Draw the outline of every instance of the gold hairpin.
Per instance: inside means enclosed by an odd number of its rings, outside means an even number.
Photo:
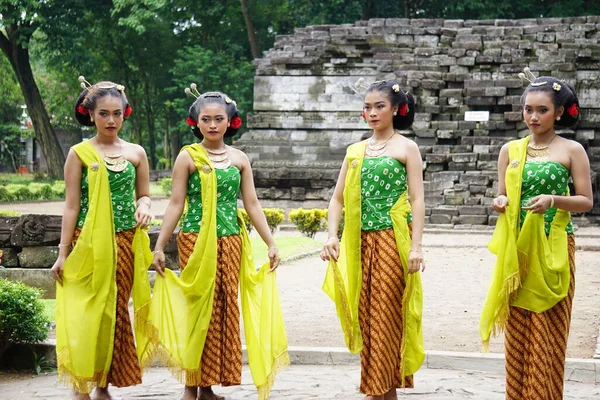
[[[200,92],[197,90],[197,86],[195,83],[191,83],[190,86],[191,87],[186,87],[185,90],[184,90],[187,95],[191,95],[197,98],[201,96]]]
[[[81,76],[78,77],[78,80],[80,83],[81,88],[85,90],[89,90],[92,86],[85,78],[85,77],[81,75]]]
[[[530,85],[535,87],[544,85],[548,83],[547,81],[537,82],[534,83],[535,79],[537,79],[536,77],[531,71],[529,67],[525,67],[523,70],[524,72],[518,74],[518,77],[522,80],[527,80],[530,84]]]
[[[96,85],[96,89],[116,89],[121,92],[124,92],[125,88],[123,85],[117,84],[111,84],[113,85],[108,85],[102,86]],[[88,90],[92,88],[94,85],[90,84],[85,78],[84,76],[79,76],[77,81],[81,82],[80,85],[84,90]]]

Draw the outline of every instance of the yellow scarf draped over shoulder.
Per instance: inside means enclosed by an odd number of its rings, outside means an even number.
[[[509,313],[509,307],[514,306],[538,313],[544,312],[555,305],[567,295],[570,281],[570,267],[568,257],[568,245],[566,227],[570,219],[570,212],[558,208],[551,226],[549,236],[545,236],[544,215],[529,210],[520,229],[521,190],[523,169],[527,160],[527,148],[530,136],[509,143],[509,163],[505,176],[508,204],[504,213],[500,213],[493,236],[488,246],[491,252],[497,255],[491,282],[481,315],[479,328],[485,352],[487,351],[491,334],[496,335],[504,329]]]
[[[57,283],[56,306],[56,347],[59,379],[81,393],[89,393],[94,386],[106,386],[113,353],[117,295],[116,274],[117,247],[115,237],[112,204],[108,173],[102,159],[91,143],[87,141],[72,147],[88,171],[89,197],[88,212],[81,232],[74,248],[64,263],[63,285]],[[135,333],[138,356],[147,348],[146,321],[149,311],[150,289],[147,271],[152,259],[147,231],[137,228],[133,241],[134,263],[134,279],[132,292],[135,314]]]
[[[358,315],[360,295],[362,284],[361,243],[361,173],[366,141],[351,145],[348,149],[346,159],[348,166],[344,190],[345,225],[341,241],[338,261],[330,260],[322,290],[335,302],[337,312],[345,337],[346,344],[350,352],[357,353],[361,351],[363,344]],[[400,197],[390,211],[399,258],[403,266],[406,285],[402,302],[403,320],[404,327],[401,350],[401,378],[414,374],[423,363],[425,356],[422,332],[422,306],[423,298],[420,273],[408,274],[408,254],[412,243],[406,218],[411,210],[406,191]]]
[[[182,148],[190,154],[200,175],[203,214],[199,234],[186,267],[179,277],[169,269],[165,269],[165,278],[157,276],[152,300],[150,322],[155,329],[154,348],[178,380],[189,386],[198,386],[201,375],[201,358],[212,313],[217,263],[217,238],[216,223],[217,177],[205,150],[199,143]],[[238,209],[238,221],[242,238],[242,254],[240,270],[240,293],[245,336],[250,369],[261,400],[267,399],[277,372],[288,364],[287,341],[279,299],[275,272],[269,274],[269,263],[265,264],[257,271],[254,266],[250,241],[241,214]],[[148,356],[145,365],[152,360]]]

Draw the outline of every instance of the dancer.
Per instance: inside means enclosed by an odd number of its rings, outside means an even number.
[[[413,375],[421,366],[425,355],[421,330],[422,302],[420,271],[426,270],[421,247],[425,213],[421,155],[417,144],[396,132],[410,127],[414,119],[415,107],[414,97],[392,81],[379,81],[368,86],[364,101],[363,118],[373,130],[373,137],[349,146],[329,207],[328,217],[329,237],[321,254],[322,260],[330,260],[323,288],[335,303],[349,351],[361,354],[361,378],[360,391],[367,395],[365,399],[397,399],[396,388],[413,388]],[[336,233],[343,209],[345,226],[340,244]]]
[[[157,350],[176,376],[185,386],[182,400],[206,399],[223,399],[212,391],[212,385],[232,386],[241,384],[242,353],[240,333],[240,314],[238,306],[238,284],[240,288],[246,341],[250,366],[260,399],[267,398],[277,371],[289,363],[287,344],[276,285],[275,270],[280,262],[279,253],[256,195],[249,159],[244,153],[224,143],[224,137],[233,137],[242,123],[236,103],[223,93],[211,92],[200,94],[193,83],[185,92],[198,96],[189,111],[187,122],[201,142],[184,147],[174,165],[172,195],[154,251],[154,267],[161,276],[157,278],[152,306],[151,319],[157,330]],[[237,206],[240,191],[247,212],[258,233],[267,245],[269,261],[259,271],[255,270],[248,235]],[[187,200],[187,211],[177,238],[181,271],[180,279],[165,267],[164,248],[172,234],[183,212]]]
[[[138,355],[146,349],[145,320],[149,311],[150,289],[147,270],[152,260],[149,240],[145,229],[150,222],[149,171],[146,153],[142,147],[119,139],[119,133],[123,122],[131,113],[132,109],[128,102],[122,85],[104,81],[91,85],[80,76],[83,89],[75,104],[75,117],[83,126],[95,126],[96,135],[91,139],[72,147],[65,163],[66,200],[63,215],[59,256],[52,269],[57,284],[56,307],[56,347],[59,379],[73,387],[73,399],[90,399],[89,394],[95,385],[94,399],[112,399],[108,391],[108,383],[121,388],[141,383],[141,371]],[[133,294],[135,317],[135,342],[131,324],[128,303]]]
[[[504,329],[506,362],[506,399],[563,399],[564,367],[574,288],[575,263],[574,258],[575,244],[570,212],[588,212],[593,206],[589,161],[584,148],[577,142],[560,137],[555,131],[555,127],[572,127],[579,119],[579,102],[571,85],[549,76],[535,78],[527,68],[520,76],[529,79],[530,83],[521,98],[524,121],[532,134],[522,139],[511,141],[502,147],[498,161],[498,195],[493,202],[493,208],[500,214],[489,248],[497,257],[492,279],[480,320],[480,329],[485,348],[491,336]],[[571,178],[575,192],[571,194],[568,187]]]

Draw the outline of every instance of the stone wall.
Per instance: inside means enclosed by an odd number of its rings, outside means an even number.
[[[27,285],[44,289],[44,298],[55,298],[56,290],[54,278],[50,270],[58,256],[58,244],[60,240],[61,223],[62,217],[50,215],[35,215],[31,214],[18,217],[0,217],[0,249],[3,253],[0,263],[0,278],[23,281]],[[179,270],[179,264],[175,237],[175,233],[165,248],[165,253],[168,269]],[[158,237],[160,227],[151,227],[149,232],[152,249]],[[151,273],[151,280],[153,283],[154,273]]]
[[[266,205],[308,202],[325,206],[330,197],[347,145],[357,141],[367,128],[361,119],[362,95],[353,85],[361,77],[366,80],[393,79],[413,92],[417,99],[416,117],[412,129],[403,133],[418,142],[423,156],[427,212],[427,223],[492,224],[496,221],[489,206],[496,192],[496,166],[499,149],[505,142],[529,134],[521,115],[519,99],[525,87],[516,75],[527,66],[538,76],[551,74],[574,85],[580,98],[582,122],[573,130],[562,130],[560,134],[578,141],[586,147],[592,165],[595,205],[593,211],[577,221],[581,224],[600,218],[600,111],[600,16],[587,17],[513,20],[376,19],[338,26],[315,26],[299,29],[292,35],[277,36],[274,47],[258,60],[254,91],[254,113],[248,116],[249,132],[234,144],[243,149],[252,161],[258,194]],[[464,119],[465,111],[490,111],[489,122],[469,122]]]

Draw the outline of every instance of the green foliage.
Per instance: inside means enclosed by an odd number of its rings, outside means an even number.
[[[160,186],[164,195],[168,197],[169,196],[171,195],[172,191],[172,178],[170,177],[163,177],[160,182]]]
[[[44,356],[39,356],[35,351],[33,352],[34,358],[34,373],[39,376],[43,372],[48,372],[56,370],[56,361],[46,359]]]
[[[303,235],[308,237],[313,238],[319,230],[323,229],[326,225],[327,219],[327,209],[315,209],[305,210],[301,208],[292,210],[289,214],[289,217],[292,222]]]
[[[242,218],[246,228],[247,232],[249,233],[252,231],[253,227],[252,223],[245,209],[241,209]]]
[[[152,219],[150,223],[150,226],[162,226],[163,220],[153,219]]]
[[[32,182],[28,184],[20,184],[10,183],[0,187],[0,203],[4,202],[19,201],[53,200],[63,199],[65,195],[65,186],[64,181],[56,181],[53,185],[46,183]]]
[[[4,279],[0,279],[0,358],[5,350],[12,344],[22,343],[27,344],[33,344],[41,342],[47,338],[50,325],[50,321],[45,314],[44,306],[40,300],[41,290],[27,286],[23,283],[19,281],[11,281]]]
[[[284,220],[285,215],[283,209],[277,208],[264,208],[263,211],[265,215],[268,225],[271,231],[271,234],[275,232],[279,224]]]

